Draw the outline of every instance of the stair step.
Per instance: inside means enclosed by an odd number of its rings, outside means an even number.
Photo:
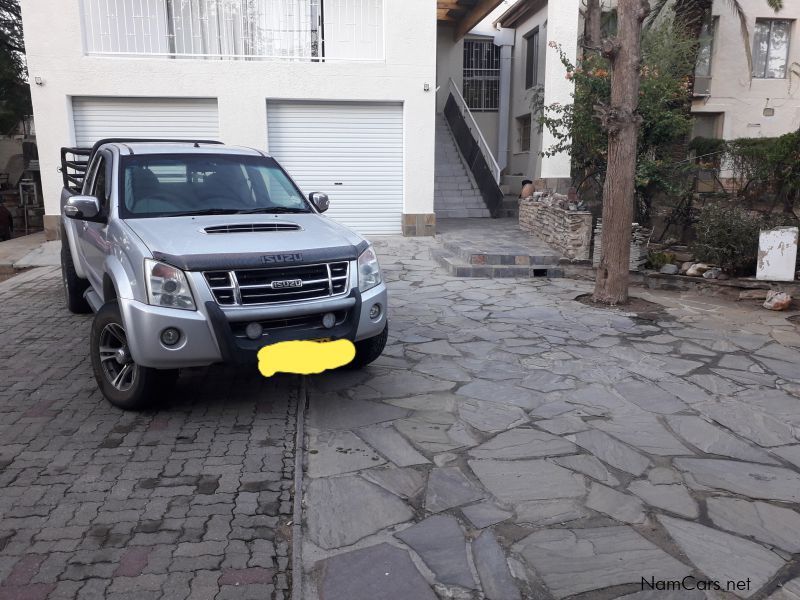
[[[434,210],[439,218],[448,218],[489,217],[490,213],[486,208],[481,192],[476,187],[453,137],[452,133],[443,115],[437,115],[436,122],[435,155],[434,202]]]
[[[458,242],[450,241],[444,241],[442,245],[446,251],[466,263],[476,265],[534,266],[543,265],[553,265],[558,264],[560,258],[559,254],[540,254],[532,255],[523,248],[508,250],[501,252],[482,252]]]
[[[453,201],[435,200],[435,206],[444,209],[453,209],[466,208],[487,210],[484,204],[480,201]]]
[[[458,208],[454,209],[435,209],[438,218],[490,218],[491,216],[488,210],[484,209],[465,208]]]
[[[563,276],[563,270],[556,265],[535,265],[531,266],[511,265],[492,265],[488,264],[478,265],[468,263],[451,254],[445,250],[431,249],[430,253],[432,258],[452,276],[468,278],[472,277],[477,278],[557,278]]]

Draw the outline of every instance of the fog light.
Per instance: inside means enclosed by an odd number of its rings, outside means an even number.
[[[326,313],[323,317],[322,323],[325,328],[330,329],[334,327],[336,323],[336,317],[334,313]]]
[[[252,340],[256,340],[261,338],[263,333],[263,328],[261,324],[256,322],[251,322],[253,323],[248,324],[245,330],[247,337]]]
[[[376,304],[371,307],[369,314],[369,318],[373,320],[377,319],[381,314],[381,306],[380,304]]]
[[[180,331],[175,328],[170,327],[165,329],[161,332],[160,338],[162,343],[166,346],[173,346],[179,342],[181,337]]]

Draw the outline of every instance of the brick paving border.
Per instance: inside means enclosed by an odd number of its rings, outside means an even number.
[[[254,371],[219,366],[185,370],[168,402],[158,410],[127,414],[107,404],[96,388],[87,351],[91,317],[70,315],[63,306],[59,269],[38,267],[0,284],[0,598],[137,600],[232,599],[288,600],[291,587],[291,551],[299,377],[284,376],[265,379]]]

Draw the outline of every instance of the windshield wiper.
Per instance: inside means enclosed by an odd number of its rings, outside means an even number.
[[[246,210],[236,209],[214,208],[194,211],[190,211],[175,213],[169,213],[167,216],[179,217],[184,216],[222,215],[257,214],[273,214],[296,213],[309,213],[310,211],[306,209],[289,207],[264,207],[262,208]]]
[[[237,209],[232,209],[212,208],[202,210],[174,213],[170,213],[166,216],[192,216],[215,215],[220,215],[239,214],[243,212]]]
[[[307,213],[312,212],[305,208],[285,207],[265,207],[251,210],[238,211],[238,214],[274,214]]]

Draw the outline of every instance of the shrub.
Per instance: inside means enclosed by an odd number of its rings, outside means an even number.
[[[731,274],[740,275],[753,275],[757,261],[758,245],[760,231],[789,223],[792,219],[784,215],[758,215],[735,205],[717,204],[709,204],[702,208],[695,223],[696,241],[691,248],[697,260],[719,266]]]
[[[674,160],[675,146],[683,143],[692,126],[688,88],[696,57],[697,41],[667,20],[657,27],[648,30],[643,34],[640,96],[637,111],[642,118],[637,147],[636,191],[637,201],[637,221],[647,223],[654,196],[663,193],[679,197],[687,193],[692,180],[688,174],[689,164],[685,162],[676,164]],[[611,69],[609,61],[595,53],[586,52],[577,64],[573,64],[556,43],[551,41],[551,47],[558,51],[565,70],[565,77],[575,83],[572,104],[544,105],[541,95],[534,96],[533,109],[539,116],[540,125],[547,128],[556,142],[541,153],[547,157],[562,152],[570,152],[573,176],[582,183],[596,176],[604,181],[607,163],[608,134],[598,117],[598,109],[610,105]]]
[[[654,270],[659,270],[664,266],[668,264],[675,264],[675,255],[671,253],[657,252],[651,252],[648,253],[647,266]]]
[[[800,198],[800,130],[775,138],[747,138],[732,140],[726,143],[727,159],[740,186],[744,188],[747,183],[756,182],[765,186],[773,192],[777,200],[782,203],[785,212],[791,212],[795,204]]]

